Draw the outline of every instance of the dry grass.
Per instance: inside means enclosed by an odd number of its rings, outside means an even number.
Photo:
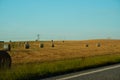
[[[88,40],[86,41],[65,41],[64,43],[61,41],[55,41],[55,46],[54,48],[50,47],[52,46],[51,42],[47,41],[41,43],[44,43],[44,48],[41,48],[39,47],[40,43],[38,42],[32,42],[34,41],[29,42],[31,46],[31,48],[29,49],[24,49],[24,46],[23,41],[21,45],[19,45],[19,42],[17,42],[12,43],[11,42],[12,48],[14,44],[14,47],[10,53],[13,62],[12,68],[8,70],[1,70],[0,73],[0,80],[24,80],[28,79],[31,80],[49,76],[50,75],[62,74],[68,72],[82,70],[100,66],[116,63],[119,63],[120,61],[120,40]],[[101,47],[97,47],[96,45],[97,43],[101,43]],[[90,45],[88,46],[90,47],[85,47],[86,44]],[[26,63],[30,63],[31,64],[26,64]]]
[[[39,46],[40,44],[39,42],[35,42],[33,41],[29,42],[31,46],[29,50],[24,49],[24,45],[22,41],[21,43],[20,41],[21,45],[19,45],[19,42],[10,43],[13,45],[14,43],[14,48],[12,48],[12,52],[11,50],[10,54],[12,57],[12,62],[13,64],[22,63],[28,63],[39,62],[43,62],[47,61],[46,62],[50,61],[61,60],[75,58],[87,57],[92,56],[106,55],[113,54],[120,54],[120,40],[88,40],[84,41],[65,41],[64,43],[61,41],[56,41],[54,42],[55,46],[53,49],[51,46],[51,42],[49,41],[40,42],[44,44],[44,48],[40,48]],[[96,44],[99,43],[101,44],[101,47],[97,47]],[[89,44],[89,47],[84,46],[87,44]]]

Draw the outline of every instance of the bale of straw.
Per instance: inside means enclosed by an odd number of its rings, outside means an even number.
[[[42,42],[40,45],[40,48],[44,48],[44,44]]]
[[[25,44],[25,49],[29,49],[30,47],[30,45],[27,41]]]
[[[5,51],[11,51],[11,45],[9,44],[4,44],[4,46],[3,47]]]
[[[11,56],[6,52],[8,51],[0,51],[0,69],[6,69],[11,67],[11,61],[12,63]]]

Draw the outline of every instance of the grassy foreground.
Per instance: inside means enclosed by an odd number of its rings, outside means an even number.
[[[49,62],[39,63],[23,64],[20,65],[19,63],[19,65],[15,64],[14,67],[13,67],[9,70],[4,71],[0,71],[0,80],[34,80],[42,78],[48,76],[56,75],[57,74],[61,74],[65,73],[70,72],[81,70],[88,69],[88,68],[100,66],[114,63],[119,63],[120,61],[120,54],[113,54],[115,55],[110,54],[110,55],[99,56],[87,57],[84,58],[83,56],[83,58],[73,59],[59,61]]]

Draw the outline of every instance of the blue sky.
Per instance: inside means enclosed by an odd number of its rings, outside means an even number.
[[[19,40],[33,40],[37,39],[37,34],[41,34],[40,35],[41,40],[64,40],[62,39],[69,40],[77,40],[96,39],[105,39],[111,37],[109,38],[116,39],[120,39],[120,1],[118,0],[0,0],[0,40],[8,41],[10,40],[14,41]]]

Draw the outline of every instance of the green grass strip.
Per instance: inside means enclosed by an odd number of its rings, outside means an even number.
[[[89,57],[77,59],[66,60],[51,62],[39,63],[25,64],[21,65],[17,65],[13,66],[10,70],[1,70],[0,73],[0,80],[35,80],[35,79],[44,77],[49,76],[61,74],[65,73],[70,72],[81,70],[88,69],[88,68],[101,66],[115,63],[119,63],[120,61],[120,54],[116,54],[118,55],[109,55],[99,56]]]

